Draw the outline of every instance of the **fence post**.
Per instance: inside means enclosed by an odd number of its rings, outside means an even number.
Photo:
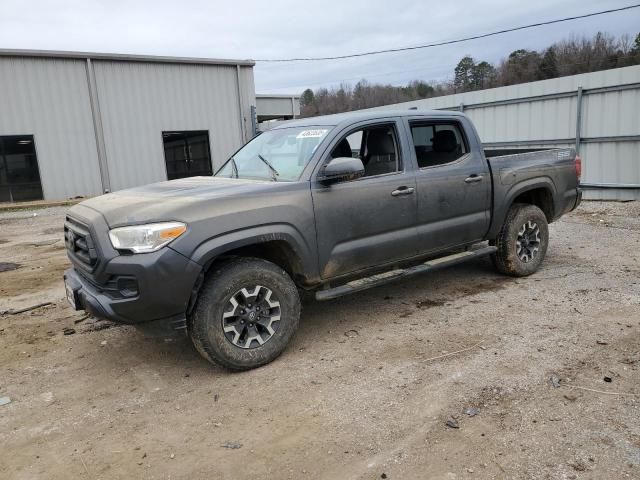
[[[577,94],[576,122],[576,129],[575,146],[576,154],[579,154],[580,150],[581,138],[581,123],[582,105],[583,87],[578,85]]]

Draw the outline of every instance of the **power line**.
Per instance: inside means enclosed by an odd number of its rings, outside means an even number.
[[[438,42],[416,46],[404,47],[351,54],[346,55],[323,57],[307,57],[283,59],[257,59],[256,62],[284,62],[307,61],[339,60],[344,59],[389,53],[422,49],[464,42],[498,35],[511,32],[532,28],[553,24],[581,19],[591,17],[638,8],[640,4],[635,4],[628,6],[600,11],[587,14],[569,17],[542,22],[516,27],[505,29],[484,34],[480,34],[459,39]]]
[[[368,81],[371,78],[416,72],[424,71],[426,68],[415,68],[413,69],[399,70],[382,73],[365,74],[355,77],[345,78],[333,80],[326,80],[316,83],[308,83],[278,87],[274,89],[267,89],[268,93],[277,90],[300,88],[304,89],[319,86],[328,86],[332,84],[336,85],[341,83],[358,80],[364,80]],[[453,80],[453,73],[449,73],[435,78],[409,78],[407,81],[417,80],[424,81],[433,87]],[[591,64],[591,61],[570,61],[566,62],[556,62],[556,65],[566,67]],[[575,75],[605,70],[608,68],[619,68],[617,67],[608,67],[601,70],[593,70],[576,73],[567,73],[555,78],[561,78],[565,76]],[[395,82],[392,86],[403,86]],[[498,87],[508,86],[506,85],[500,85]],[[491,89],[496,87],[487,87]]]

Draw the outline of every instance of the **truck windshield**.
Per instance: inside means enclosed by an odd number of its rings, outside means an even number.
[[[243,147],[218,170],[214,176],[235,178],[266,179],[277,181],[294,181],[298,179],[317,147],[327,134],[331,127],[325,126],[321,127],[296,127],[272,130],[265,132],[253,139]]]

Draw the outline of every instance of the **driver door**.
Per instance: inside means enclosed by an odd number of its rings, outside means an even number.
[[[418,241],[416,227],[417,211],[416,179],[407,154],[409,150],[404,135],[398,134],[404,126],[395,120],[383,122],[365,122],[344,131],[332,144],[322,166],[333,158],[350,155],[360,158],[365,166],[365,177],[326,186],[313,179],[312,188],[317,234],[319,262],[321,277],[326,279],[397,261],[416,255],[418,250]]]

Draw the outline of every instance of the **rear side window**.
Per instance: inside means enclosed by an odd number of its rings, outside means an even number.
[[[438,124],[431,123],[427,124],[411,123],[411,129],[413,142],[419,167],[423,168],[446,164],[455,161],[467,153],[469,153],[461,132],[459,125],[454,123]]]

